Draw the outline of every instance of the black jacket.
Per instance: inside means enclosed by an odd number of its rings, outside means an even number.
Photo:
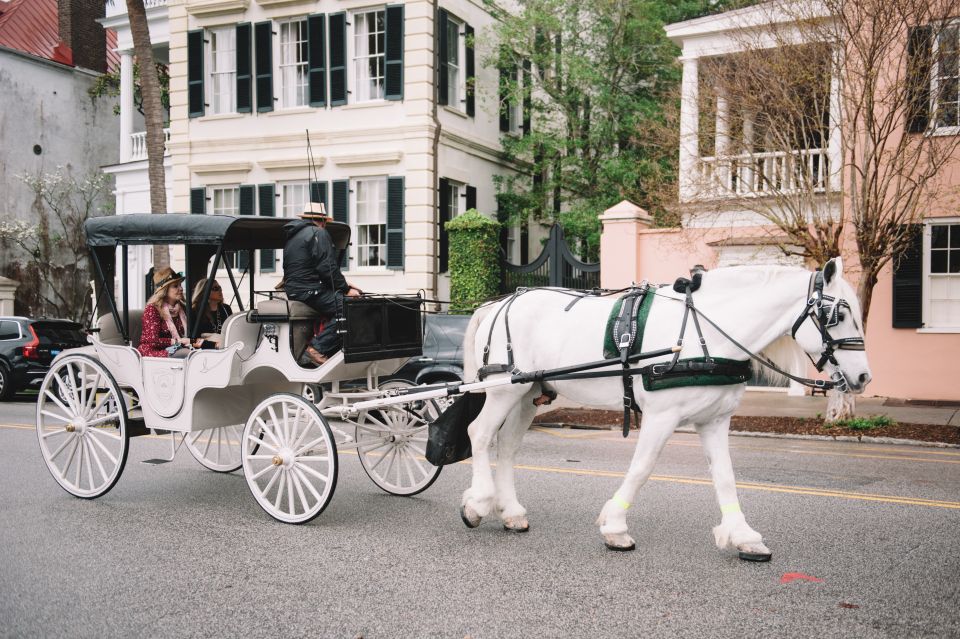
[[[284,225],[287,238],[283,254],[283,265],[285,281],[285,291],[290,298],[305,297],[315,291],[323,290],[345,292],[349,288],[337,262],[337,252],[329,233],[307,220],[296,220]]]

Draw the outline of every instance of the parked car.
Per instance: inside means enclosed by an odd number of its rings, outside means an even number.
[[[471,315],[430,314],[425,316],[422,355],[411,358],[407,363],[387,380],[402,379],[418,384],[429,384],[437,382],[463,381],[463,341]]]
[[[33,387],[38,387],[46,374],[52,359],[63,350],[87,345],[88,341],[81,325],[73,321],[54,319],[32,319],[24,317],[0,317],[0,401],[9,399],[16,392]]]

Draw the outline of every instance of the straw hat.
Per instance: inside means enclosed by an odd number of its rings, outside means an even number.
[[[310,202],[305,207],[303,212],[299,216],[303,219],[310,219],[327,220],[329,217],[326,211],[324,204],[319,202]]]
[[[184,277],[181,273],[174,272],[173,269],[169,267],[164,267],[154,272],[153,276],[154,290],[158,291],[176,283],[183,281]]]

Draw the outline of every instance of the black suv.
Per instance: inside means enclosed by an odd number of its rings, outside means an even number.
[[[52,319],[31,319],[23,317],[0,317],[0,401],[9,399],[14,393],[26,388],[39,386],[46,373],[53,358],[63,350],[87,345],[88,341],[81,325],[72,321]]]
[[[412,357],[405,365],[389,378],[407,380],[416,384],[428,384],[436,382],[463,381],[463,341],[471,316],[466,315],[428,314],[425,319],[425,325],[422,356]]]

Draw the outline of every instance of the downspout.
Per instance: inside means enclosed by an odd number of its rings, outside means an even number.
[[[436,201],[438,191],[439,169],[438,155],[441,131],[441,125],[438,113],[438,94],[437,60],[439,53],[439,34],[437,30],[437,19],[439,8],[439,0],[431,0],[433,14],[434,36],[432,63],[433,79],[432,104],[431,108],[433,122],[435,126],[432,150],[432,191],[434,195],[434,230],[433,245],[435,254],[432,278],[432,288],[435,299],[439,298],[439,252],[438,248],[439,228],[440,221],[439,216],[439,208]],[[441,311],[441,306],[438,302],[435,306],[436,311]]]

